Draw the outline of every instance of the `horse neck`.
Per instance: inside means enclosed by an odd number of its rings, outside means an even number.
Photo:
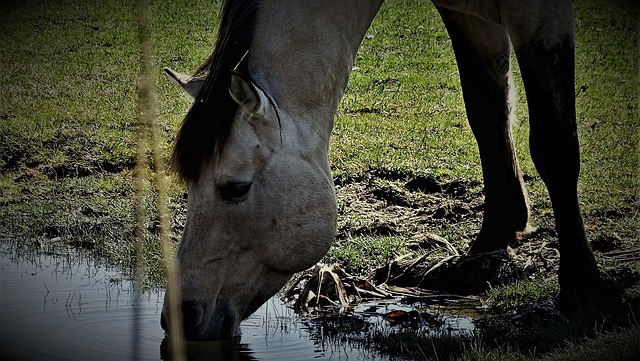
[[[346,87],[356,53],[364,36],[383,0],[358,0],[354,1],[334,0],[322,1],[268,0],[258,11],[254,39],[252,43],[249,64],[249,69],[253,77],[271,94],[280,108],[299,121],[297,127],[307,127],[306,131],[316,133],[328,147],[331,132],[336,111]]]

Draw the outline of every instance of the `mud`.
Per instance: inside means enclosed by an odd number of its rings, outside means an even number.
[[[339,214],[336,240],[343,240],[361,235],[378,236],[406,236],[409,242],[419,245],[423,231],[441,229],[444,225],[451,226],[467,223],[480,227],[483,198],[479,182],[463,180],[446,181],[432,177],[418,176],[390,170],[372,170],[359,177],[343,178],[335,180]]]
[[[392,260],[369,276],[378,283],[390,281],[390,276],[399,286],[418,286],[454,292],[475,293],[497,285],[528,278],[553,278],[557,273],[560,256],[552,213],[547,209],[532,209],[532,222],[536,228],[531,233],[524,235],[503,254],[490,254],[474,259],[464,256],[470,243],[474,240],[481,227],[484,196],[481,183],[473,180],[439,178],[385,169],[373,169],[360,176],[335,179],[339,215],[336,239],[337,245],[359,236],[393,236],[402,238],[405,245],[416,253],[411,255],[401,255],[402,263]],[[604,282],[626,282],[614,279],[609,274],[620,275],[620,269],[628,269],[629,278],[635,278],[640,257],[640,250],[632,232],[621,234],[610,229],[611,219],[628,216],[633,210],[594,211],[584,216],[592,248],[604,274]],[[541,182],[538,178],[525,175],[525,183]],[[357,271],[346,265],[342,265],[352,273]],[[455,281],[456,287],[449,287]],[[472,272],[479,269],[485,272]]]

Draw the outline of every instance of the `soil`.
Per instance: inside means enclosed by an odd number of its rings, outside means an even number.
[[[421,234],[426,231],[440,230],[445,226],[460,226],[464,224],[475,229],[480,227],[483,202],[479,181],[456,180],[449,182],[431,177],[420,176],[385,170],[373,170],[360,177],[335,180],[339,214],[336,240],[342,240],[363,235],[372,236],[404,236],[410,247],[420,247],[424,238]],[[467,243],[471,238],[465,238],[462,243]]]
[[[415,253],[401,257],[378,269],[355,269],[343,264],[344,269],[353,274],[367,275],[378,283],[394,280],[400,286],[419,286],[460,293],[477,293],[490,287],[520,279],[550,279],[557,274],[560,256],[553,218],[550,210],[532,210],[532,221],[537,229],[523,237],[503,254],[488,254],[480,258],[471,259],[465,255],[469,245],[479,232],[482,220],[483,195],[481,182],[471,180],[450,180],[383,169],[373,169],[360,176],[335,179],[338,207],[337,246],[357,236],[394,236],[402,238],[406,246]],[[585,216],[592,249],[602,271],[606,290],[614,284],[637,288],[640,256],[640,248],[632,230],[622,236],[611,229],[612,219],[630,215],[635,202],[631,202],[628,210],[601,212],[596,211]],[[540,182],[538,178],[525,176],[525,183]],[[469,270],[485,269],[484,273]],[[432,268],[439,265],[437,272]]]

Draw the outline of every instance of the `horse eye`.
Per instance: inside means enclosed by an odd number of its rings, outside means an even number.
[[[230,181],[221,186],[220,187],[220,195],[222,199],[226,200],[237,201],[235,202],[241,201],[245,199],[251,187],[252,182],[246,182]]]

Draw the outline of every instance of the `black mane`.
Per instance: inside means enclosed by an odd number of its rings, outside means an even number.
[[[256,11],[259,0],[225,0],[222,5],[222,9],[217,41],[213,52],[204,64],[195,72],[195,76],[206,76],[205,84],[197,96],[193,105],[185,117],[178,133],[171,160],[171,165],[175,172],[185,180],[197,180],[202,165],[205,161],[213,159],[226,140],[237,106],[228,93],[229,71],[236,67],[249,48],[253,36],[256,19]],[[247,61],[245,58],[236,70],[247,75]]]

